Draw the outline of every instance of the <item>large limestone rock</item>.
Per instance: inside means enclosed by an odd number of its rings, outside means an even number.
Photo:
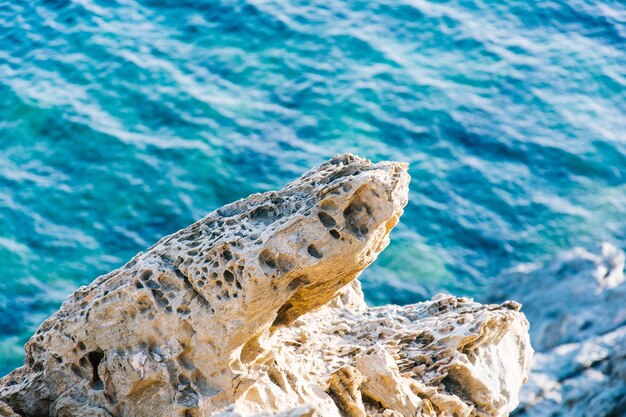
[[[529,383],[522,391],[521,404],[515,415],[527,417],[626,417],[626,279],[624,275],[625,253],[607,243],[589,249],[577,248],[561,253],[552,261],[545,265],[538,264],[522,265],[506,273],[495,283],[491,301],[512,297],[523,302],[523,309],[532,324],[531,339],[538,352],[535,356]]]
[[[280,191],[253,195],[217,210],[191,226],[165,238],[123,266],[75,292],[52,317],[45,321],[27,345],[25,365],[0,381],[0,410],[6,415],[16,412],[25,417],[100,416],[154,417],[159,416],[278,416],[287,417],[324,416],[504,416],[516,406],[518,390],[526,377],[531,351],[528,338],[528,324],[515,302],[485,306],[467,299],[439,296],[429,302],[402,307],[367,308],[356,277],[384,249],[407,200],[409,178],[405,163],[376,163],[344,154],[309,172]]]

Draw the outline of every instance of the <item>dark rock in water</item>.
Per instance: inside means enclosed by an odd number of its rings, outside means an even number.
[[[502,275],[494,285],[489,301],[494,301],[512,298],[523,303],[523,310],[531,324],[531,340],[536,352],[529,382],[522,390],[520,406],[514,415],[533,417],[626,416],[626,281],[624,275],[624,253],[608,243],[591,250],[578,248],[562,253],[547,265],[523,265]]]

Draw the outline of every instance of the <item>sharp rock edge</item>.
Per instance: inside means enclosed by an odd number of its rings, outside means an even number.
[[[27,344],[25,365],[0,381],[0,398],[22,417],[197,416],[231,417],[254,416],[308,417],[371,416],[505,416],[516,406],[518,392],[524,380],[532,351],[528,337],[528,325],[517,304],[483,305],[461,298],[439,296],[428,302],[401,307],[367,308],[356,277],[386,247],[390,230],[395,226],[407,202],[409,176],[406,163],[385,162],[376,164],[348,154],[337,156],[277,192],[259,193],[221,208],[187,228],[164,238],[123,266],[75,292],[52,317],[46,320]],[[10,407],[0,404],[3,415],[12,415]]]

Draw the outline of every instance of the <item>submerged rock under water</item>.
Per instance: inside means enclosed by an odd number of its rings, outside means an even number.
[[[625,253],[607,242],[590,249],[577,248],[562,253],[546,265],[522,265],[504,274],[495,282],[490,300],[495,301],[513,298],[523,303],[523,310],[531,324],[531,341],[536,350],[529,382],[522,390],[520,406],[514,415],[528,417],[626,417],[626,280],[624,274]]]

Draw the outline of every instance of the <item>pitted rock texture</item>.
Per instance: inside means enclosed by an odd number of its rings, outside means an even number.
[[[159,416],[286,416],[503,416],[515,407],[531,354],[527,324],[516,303],[484,306],[468,300],[442,296],[426,303],[403,307],[367,308],[356,277],[388,245],[388,234],[398,221],[407,200],[409,178],[406,164],[387,162],[376,164],[351,155],[339,155],[278,191],[253,195],[217,210],[191,226],[165,238],[123,266],[75,292],[52,317],[45,321],[26,346],[26,364],[0,381],[0,399],[23,417],[102,416],[154,417]]]
[[[528,323],[519,311],[520,305],[511,301],[500,305],[482,305],[468,299],[439,295],[430,301],[412,305],[369,308],[364,304],[359,282],[355,281],[333,302],[319,310],[303,316],[291,326],[278,329],[267,342],[266,356],[258,363],[268,376],[268,380],[255,378],[255,387],[250,398],[245,395],[239,401],[265,406],[258,397],[276,398],[272,395],[255,395],[283,389],[294,394],[322,388],[332,397],[317,406],[323,416],[505,416],[516,407],[518,393],[525,379],[532,353],[528,335]]]

